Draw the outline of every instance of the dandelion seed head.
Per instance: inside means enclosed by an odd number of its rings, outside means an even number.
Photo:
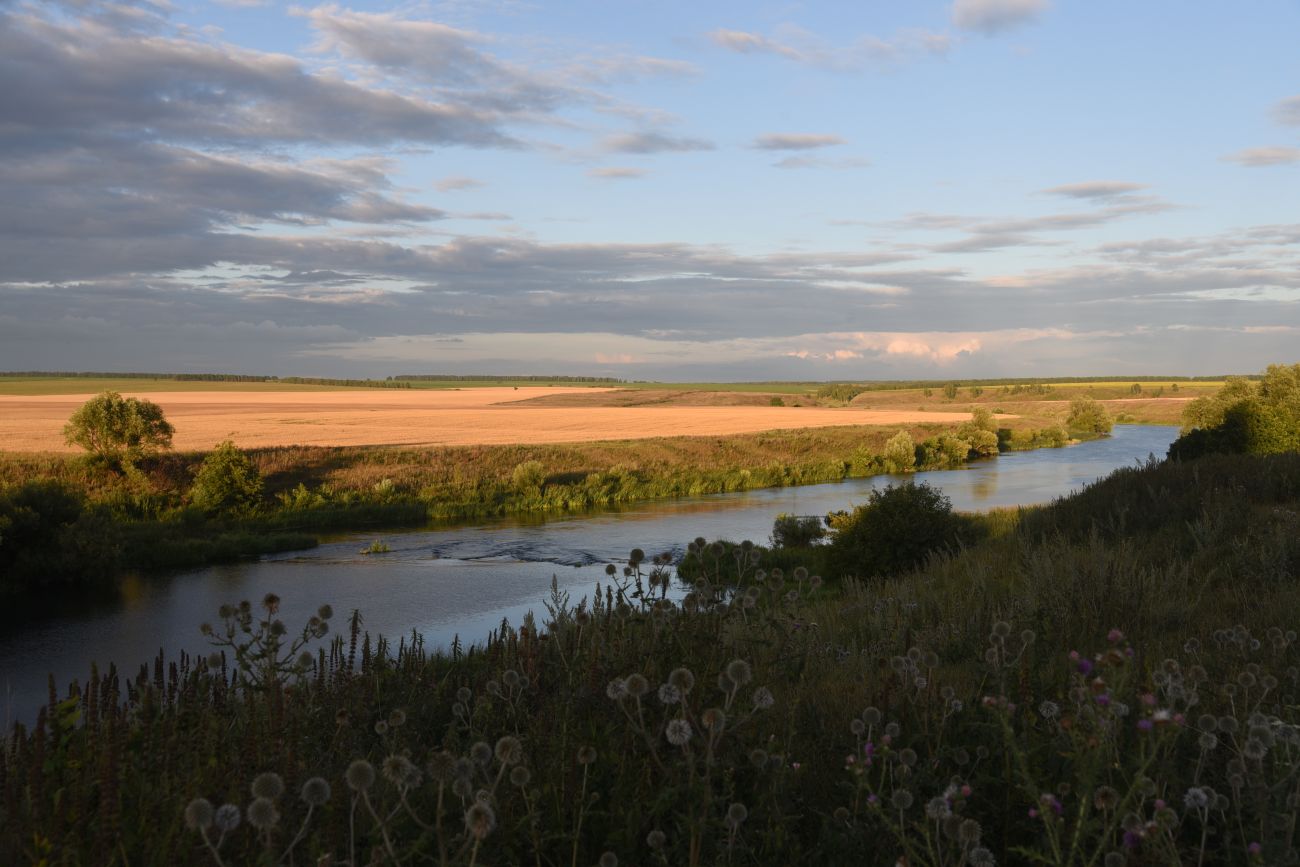
[[[595,762],[597,757],[596,750],[592,747],[588,745],[583,745],[577,752],[577,762],[581,765],[589,765]]]
[[[284,786],[282,778],[274,772],[265,772],[256,776],[251,786],[251,791],[254,798],[264,798],[270,800],[278,799],[283,794]]]
[[[881,711],[873,706],[869,706],[862,712],[862,721],[869,727],[873,727],[880,724],[882,717]]]
[[[300,791],[301,800],[310,807],[321,806],[328,802],[332,793],[330,784],[322,777],[317,776],[306,779]]]
[[[658,690],[658,698],[662,703],[670,705],[679,703],[682,699],[682,693],[677,687],[670,683],[665,683],[660,686]]]
[[[350,789],[359,792],[368,790],[374,783],[376,774],[373,765],[364,759],[357,759],[352,762],[345,773],[345,780]]]
[[[616,854],[611,851],[605,851],[600,857],[598,863],[598,867],[618,867],[619,860]]]
[[[268,830],[278,825],[280,817],[279,813],[273,801],[269,798],[259,797],[253,800],[247,809],[247,818],[250,825],[259,830]]]
[[[977,844],[980,840],[982,835],[982,829],[979,823],[973,819],[964,819],[958,827],[958,833],[957,837],[960,842],[967,845]]]
[[[211,827],[214,817],[214,808],[209,800],[202,798],[195,798],[188,803],[184,812],[184,820],[186,827],[192,830],[201,830]]]
[[[624,686],[628,694],[635,698],[643,696],[649,691],[650,687],[648,680],[641,673],[633,673],[626,678],[624,682]]]
[[[729,680],[737,686],[742,686],[748,683],[752,678],[752,669],[750,665],[747,661],[740,659],[734,659],[726,666],[726,674]]]
[[[683,695],[689,694],[695,683],[695,676],[688,668],[680,667],[675,669],[669,674],[668,683],[676,688]]]
[[[928,818],[934,821],[938,821],[948,817],[951,813],[951,808],[946,799],[940,796],[937,796],[930,799],[926,804],[925,809],[925,813]]]
[[[407,720],[407,716],[404,710],[399,708],[392,711],[389,716],[388,721],[388,725],[392,728],[398,728],[404,725]]]
[[[479,765],[485,766],[489,764],[493,756],[493,751],[490,745],[482,741],[478,741],[471,746],[469,754],[472,761]]]
[[[743,823],[748,818],[748,811],[746,806],[742,803],[734,802],[728,808],[726,819],[728,824],[734,827]]]
[[[496,821],[495,813],[487,803],[477,800],[467,810],[465,816],[466,829],[474,839],[481,841],[487,837],[495,827]]]
[[[403,789],[412,788],[419,783],[421,772],[406,756],[399,754],[392,754],[385,758],[381,766],[381,771],[384,777],[394,786]]]
[[[910,791],[900,788],[895,791],[891,797],[891,803],[894,808],[901,811],[906,810],[911,807],[914,801],[913,797]]]
[[[388,733],[389,727],[387,721],[383,720],[379,720],[374,725],[374,731],[376,735],[383,736]]]
[[[468,704],[472,697],[472,691],[467,687],[462,686],[458,688],[456,695],[457,701],[463,704]]]
[[[653,850],[659,850],[666,844],[666,835],[658,829],[654,829],[649,832],[646,837],[646,845]]]
[[[767,752],[759,747],[751,750],[748,757],[751,764],[756,767],[761,768],[765,766],[769,760],[769,756]]]
[[[677,718],[669,721],[665,729],[665,735],[669,742],[676,746],[685,746],[691,738],[693,733],[689,722],[684,719]]]
[[[237,829],[241,821],[241,812],[237,805],[226,803],[217,808],[213,817],[213,823],[217,830],[223,833],[228,833]]]

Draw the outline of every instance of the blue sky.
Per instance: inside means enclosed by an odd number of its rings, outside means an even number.
[[[1300,51],[1300,7],[1293,3],[966,1],[923,3],[559,3],[499,2],[287,4],[254,0],[0,3],[0,369],[214,370],[284,374],[383,375],[410,372],[550,372],[669,379],[792,379],[1245,372],[1296,359],[1300,339]]]

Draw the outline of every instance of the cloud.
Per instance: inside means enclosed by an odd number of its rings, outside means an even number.
[[[457,175],[448,175],[435,182],[434,186],[438,191],[447,192],[477,189],[487,186],[486,182],[472,177]]]
[[[588,170],[588,175],[594,178],[608,180],[641,178],[648,174],[646,169],[632,167],[601,167]]]
[[[805,156],[789,156],[772,164],[773,167],[781,169],[850,169],[867,167],[871,164],[869,160],[862,158],[849,158],[833,159]]]
[[[751,146],[757,149],[768,150],[805,150],[829,147],[846,143],[845,139],[840,136],[832,134],[796,133],[768,133],[757,136]]]
[[[1281,100],[1274,109],[1275,116],[1280,123],[1287,125],[1300,125],[1300,95],[1298,95]]]
[[[715,148],[711,142],[699,138],[678,137],[651,131],[644,131],[609,135],[601,143],[602,149],[608,152],[635,154],[647,154],[667,152],[685,152],[711,150]]]
[[[617,56],[584,56],[567,69],[567,73],[572,79],[598,84],[605,84],[640,81],[651,78],[689,78],[702,74],[700,67],[693,63],[683,60],[631,55]]]
[[[1030,23],[1049,7],[1048,0],[955,0],[951,10],[952,23],[959,29],[973,31],[991,36]]]
[[[950,36],[921,29],[904,29],[887,39],[866,35],[845,46],[834,46],[815,34],[790,24],[780,26],[774,37],[747,31],[723,29],[711,31],[707,36],[715,45],[735,53],[772,55],[797,63],[844,72],[856,71],[871,63],[892,63],[917,55],[943,55],[951,48],[952,40]]]
[[[1270,146],[1244,149],[1222,157],[1223,161],[1234,162],[1247,167],[1263,167],[1293,164],[1300,162],[1300,148],[1285,146]]]
[[[1062,185],[1042,190],[1042,193],[1080,199],[1109,199],[1133,193],[1146,188],[1146,185],[1119,181],[1089,181]]]

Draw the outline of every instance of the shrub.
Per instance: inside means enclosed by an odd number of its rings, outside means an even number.
[[[1107,434],[1112,430],[1113,423],[1104,406],[1094,398],[1086,397],[1080,397],[1071,401],[1070,411],[1066,421],[1066,427],[1071,431],[1092,434]]]
[[[953,512],[949,498],[925,483],[906,483],[872,491],[866,504],[859,506],[851,513],[838,513],[831,516],[832,534],[829,562],[833,575],[856,575],[861,576],[892,575],[908,571],[922,564],[932,552],[959,545],[970,535],[967,521]]]
[[[775,519],[771,536],[772,545],[779,548],[808,547],[826,536],[826,526],[819,516],[800,516],[781,513]]]
[[[0,596],[70,585],[83,585],[108,578],[116,567],[119,551],[118,539],[111,525],[98,511],[87,511],[82,496],[57,481],[33,481],[0,493]]]
[[[910,434],[906,431],[900,431],[887,441],[884,447],[883,457],[886,471],[893,473],[911,472],[916,466],[916,447]]]
[[[539,491],[545,480],[545,468],[539,460],[530,460],[519,464],[512,471],[511,480],[514,487],[517,491],[531,493]]]
[[[949,399],[955,399],[959,392],[958,386],[953,383],[948,383],[943,388],[944,396]]]
[[[260,504],[263,485],[263,480],[258,470],[244,453],[237,448],[231,441],[227,440],[219,444],[213,452],[206,457],[196,474],[189,498],[192,504],[210,514],[241,515],[250,513]]]
[[[129,469],[140,459],[170,447],[174,428],[165,418],[160,407],[150,401],[133,398],[123,398],[118,392],[106,391],[79,407],[63,429],[67,444],[82,446],[93,456],[111,465]]]
[[[1199,398],[1191,402],[1184,411],[1183,435],[1170,446],[1169,457],[1176,459],[1191,459],[1209,453],[1274,454],[1300,450],[1300,365],[1270,365],[1258,384],[1231,376],[1216,394]]]

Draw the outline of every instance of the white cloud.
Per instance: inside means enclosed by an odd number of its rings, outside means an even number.
[[[1221,158],[1225,161],[1234,162],[1247,167],[1264,167],[1300,163],[1300,148],[1287,146],[1268,146],[1244,149]]]
[[[846,140],[839,135],[831,134],[801,133],[768,133],[757,136],[751,147],[766,150],[805,150],[822,148],[844,144]]]
[[[1279,122],[1288,125],[1300,125],[1300,95],[1284,99],[1278,103],[1274,110],[1275,116]]]
[[[631,179],[643,177],[649,173],[646,169],[631,167],[611,167],[592,168],[588,173],[593,178],[608,180]]]
[[[602,149],[608,152],[643,154],[667,152],[682,152],[712,150],[715,146],[710,142],[696,138],[672,136],[667,134],[649,131],[609,135],[601,143]]]
[[[1146,188],[1146,185],[1128,182],[1102,180],[1067,184],[1045,189],[1043,193],[1081,199],[1108,199],[1133,193]]]
[[[979,32],[988,35],[994,35],[1031,22],[1050,6],[1047,0],[954,0],[951,13],[953,24],[960,29]]]
[[[455,175],[448,175],[438,180],[434,185],[439,192],[449,192],[481,188],[487,185],[485,181],[467,176]]]

